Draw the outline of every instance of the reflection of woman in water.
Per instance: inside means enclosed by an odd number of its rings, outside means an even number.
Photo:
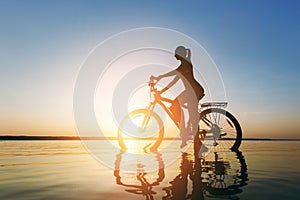
[[[166,200],[183,200],[187,199],[196,200],[202,200],[204,199],[203,190],[203,185],[201,181],[201,172],[202,172],[200,159],[195,155],[194,157],[194,161],[193,161],[188,157],[192,156],[186,153],[183,153],[181,162],[180,171],[179,175],[178,175],[171,181],[170,182],[171,186],[163,188],[163,189],[166,193],[166,195],[161,199]],[[188,184],[189,178],[192,182],[192,193],[188,195]]]
[[[182,141],[181,147],[184,147],[188,138],[188,135],[191,134],[195,135],[198,128],[199,115],[198,110],[198,106],[199,100],[203,98],[204,94],[204,90],[202,86],[195,80],[193,72],[193,66],[191,62],[191,50],[186,48],[182,46],[178,46],[175,51],[175,58],[182,63],[176,69],[164,74],[157,77],[152,76],[151,78],[157,81],[163,78],[168,77],[174,76],[174,79],[164,88],[159,92],[163,93],[174,85],[178,80],[182,81],[185,88],[183,92],[174,100],[172,106],[176,115],[176,110],[180,110],[180,105],[181,107],[186,103],[189,116],[188,125],[191,125],[191,127],[185,125],[183,113],[180,113],[181,118],[180,119],[180,133]]]

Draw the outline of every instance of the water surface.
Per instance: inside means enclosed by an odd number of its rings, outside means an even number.
[[[171,148],[168,152],[160,152],[146,155],[144,159],[134,159],[128,153],[119,151],[110,151],[103,145],[98,153],[106,155],[112,162],[110,167],[101,164],[89,154],[79,141],[0,141],[0,199],[130,199],[134,200],[139,199],[297,199],[300,182],[300,142],[292,141],[243,141],[240,152],[212,152],[206,158],[201,160],[195,159],[192,148],[180,154]],[[171,156],[176,154],[180,156],[172,162],[168,162]],[[151,163],[152,172],[145,172],[144,168]]]

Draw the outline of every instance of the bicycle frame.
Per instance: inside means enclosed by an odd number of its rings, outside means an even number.
[[[152,112],[156,105],[157,104],[159,104],[163,109],[169,116],[177,127],[179,128],[180,124],[176,121],[175,117],[171,111],[165,104],[165,102],[171,103],[174,101],[172,100],[161,96],[159,92],[155,86],[155,83],[152,81],[151,80],[148,84],[150,89],[150,99],[154,99],[151,101],[150,101],[148,109],[150,114],[150,112]],[[147,115],[143,121],[142,123],[142,127],[145,128],[148,124],[150,117],[149,117],[150,115]],[[153,97],[155,98],[151,98],[151,96]],[[182,108],[181,109],[182,111]]]

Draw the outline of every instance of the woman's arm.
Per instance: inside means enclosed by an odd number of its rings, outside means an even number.
[[[179,80],[178,72],[177,70],[173,70],[171,71],[166,73],[158,76],[158,77],[151,76],[150,78],[155,80],[157,81],[156,83],[161,79],[166,77],[175,76],[173,80],[164,88],[159,92],[162,93],[169,89],[170,88]]]
[[[179,76],[177,74],[172,81],[164,88],[159,92],[162,93],[169,89],[170,88],[179,80]]]
[[[178,71],[177,73],[177,70],[173,70],[171,71],[166,73],[158,76],[159,79],[162,79],[163,78],[172,76],[177,75]]]
[[[176,74],[178,73],[177,70],[173,70],[171,71],[166,73],[158,76],[158,77],[151,76],[151,78],[157,81],[157,82],[161,79],[167,77],[178,75]]]

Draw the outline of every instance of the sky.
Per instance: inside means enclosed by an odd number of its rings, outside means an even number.
[[[279,138],[299,138],[300,123],[300,75],[300,62],[298,56],[300,52],[300,2],[295,0],[279,1],[264,0],[256,1],[185,1],[81,1],[77,0],[69,1],[32,1],[0,0],[0,131],[0,135],[77,135],[72,106],[74,85],[82,63],[92,49],[98,44],[111,36],[120,32],[135,28],[148,27],[159,27],[171,29],[184,33],[195,40],[205,48],[218,67],[223,80],[229,105],[227,109],[237,117],[243,128],[244,137]]]

